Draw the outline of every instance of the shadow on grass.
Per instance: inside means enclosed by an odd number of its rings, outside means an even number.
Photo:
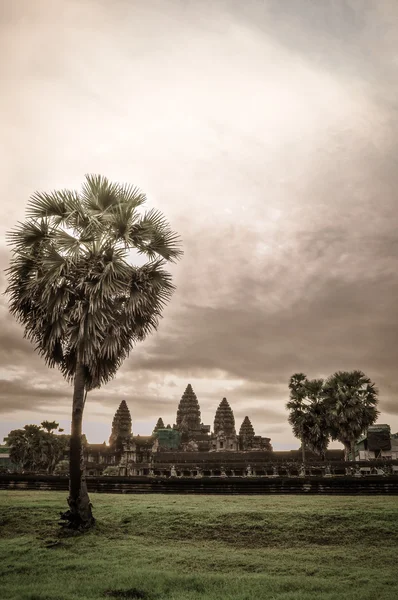
[[[113,598],[132,599],[150,600],[154,599],[154,596],[149,594],[146,592],[136,588],[132,588],[127,590],[109,590],[105,591],[104,596]]]

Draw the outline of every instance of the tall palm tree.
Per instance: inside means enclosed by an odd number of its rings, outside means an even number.
[[[140,208],[146,201],[145,195],[135,187],[111,182],[101,175],[87,175],[80,192],[66,190],[34,194],[28,204],[27,219],[8,235],[13,248],[13,256],[8,271],[10,311],[24,327],[26,337],[31,340],[50,367],[58,366],[66,379],[73,384],[72,418],[70,448],[70,469],[69,510],[61,516],[69,527],[89,527],[94,521],[84,475],[82,455],[82,419],[87,392],[104,384],[112,378],[135,344],[157,328],[162,309],[169,300],[174,290],[170,274],[162,268],[169,261],[173,262],[181,257],[180,238],[173,232],[160,212],[153,210],[141,213]],[[143,255],[148,261],[142,266],[135,266],[130,262],[131,251]]]
[[[329,423],[332,439],[339,440],[345,446],[345,456],[347,461],[351,450],[352,460],[355,460],[355,453],[356,441],[361,434],[376,421],[379,413],[377,409],[378,391],[374,383],[359,370],[348,372],[340,371],[328,378],[325,384],[323,393],[329,416]]]
[[[308,409],[308,394],[307,385],[308,381],[306,375],[302,373],[297,373],[291,376],[289,383],[290,398],[286,405],[289,412],[288,422],[292,425],[294,435],[301,440],[302,458],[303,465],[305,462],[305,427],[304,429],[305,420]]]
[[[310,402],[304,421],[304,438],[310,450],[321,457],[324,461],[330,437],[329,428],[329,422],[326,404],[323,397],[323,387],[324,383],[323,379],[313,379],[306,382],[307,396]]]

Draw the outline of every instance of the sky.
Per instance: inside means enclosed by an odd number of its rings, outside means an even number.
[[[92,443],[109,439],[112,417],[122,399],[128,401],[135,434],[150,434],[158,417],[173,425],[177,406],[187,384],[191,382],[200,403],[203,423],[212,425],[217,405],[226,396],[234,412],[237,428],[248,414],[257,434],[270,437],[275,449],[298,448],[287,420],[288,379],[295,372],[305,372],[309,378],[329,376],[337,370],[361,369],[380,389],[380,421],[398,432],[398,263],[398,3],[394,0],[245,0],[136,0],[0,0],[0,108],[2,197],[0,201],[0,293],[7,287],[4,272],[10,257],[4,234],[25,217],[25,209],[31,193],[66,188],[78,189],[86,173],[99,173],[115,181],[137,184],[148,196],[148,206],[160,209],[183,239],[184,258],[170,268],[177,288],[156,333],[136,347],[111,383],[88,395],[83,428]],[[0,296],[0,441],[12,429],[49,418],[69,429],[72,390],[57,370],[48,370],[8,311],[6,296]]]

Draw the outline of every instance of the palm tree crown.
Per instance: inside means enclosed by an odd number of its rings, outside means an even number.
[[[316,379],[312,380],[308,380],[306,384],[307,396],[310,402],[305,418],[303,429],[304,438],[310,450],[324,458],[329,442],[329,427],[328,416],[325,403],[323,396],[323,387],[324,383],[323,379]]]
[[[318,379],[310,380],[302,373],[296,373],[291,378],[289,384],[290,394],[290,398],[286,406],[289,411],[289,415],[288,420],[292,427],[294,435],[301,440],[303,457],[305,460],[305,448],[307,447],[312,451],[324,458],[329,442],[328,416],[326,406],[323,397],[323,387],[324,383],[323,379]]]
[[[296,373],[291,377],[289,382],[290,398],[285,407],[289,410],[288,422],[292,425],[294,435],[301,439],[303,426],[308,406],[307,376],[302,373]]]
[[[341,441],[347,449],[351,446],[351,451],[355,454],[355,441],[367,428],[375,422],[379,413],[377,409],[378,391],[374,383],[359,370],[348,372],[338,371],[325,382],[323,395],[328,409],[330,430],[332,438]]]
[[[338,428],[340,438],[350,439],[353,434],[358,437],[364,430],[375,421],[378,415],[377,404],[378,391],[374,383],[359,370],[349,372],[345,372],[339,371],[325,381],[324,392],[325,399],[328,403],[331,416],[331,422],[335,425],[333,433],[333,437],[337,440],[337,430]]]
[[[78,361],[84,365],[86,391],[98,387],[113,376],[136,342],[145,338],[148,333],[157,328],[162,309],[170,298],[174,290],[170,274],[163,269],[167,261],[175,262],[182,255],[179,236],[172,231],[160,212],[153,210],[142,213],[138,211],[147,198],[135,187],[109,182],[106,177],[87,175],[80,193],[66,190],[49,193],[37,193],[32,196],[27,211],[28,218],[7,236],[13,247],[13,256],[8,271],[10,310],[25,329],[25,336],[36,344],[36,348],[50,366],[58,365],[66,379],[73,381]],[[130,265],[129,253],[132,249],[148,258],[142,267]]]

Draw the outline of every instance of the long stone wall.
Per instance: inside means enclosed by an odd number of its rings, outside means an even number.
[[[385,494],[398,495],[398,475],[391,475],[387,477],[375,475],[366,477],[343,476],[327,477],[282,477],[220,478],[173,478],[165,479],[146,477],[87,477],[87,481],[89,492],[102,493],[120,493],[143,494],[155,493],[168,494],[316,494],[349,495],[381,495]],[[59,476],[5,474],[0,476],[0,490],[16,490],[59,491],[68,492],[68,478]]]
[[[317,476],[322,477],[350,475],[365,476],[385,475],[389,476],[398,475],[398,461],[384,460],[378,460],[358,462],[347,462],[340,460],[331,460],[320,462],[319,459],[306,462],[305,466],[295,457],[275,456],[271,453],[252,452],[238,453],[219,452],[209,453],[186,452],[186,453],[159,452],[153,456],[151,462],[127,462],[120,471],[120,475],[127,476],[152,476],[167,478],[171,476],[186,477],[225,477],[229,478],[250,476],[257,477],[312,477]],[[97,476],[101,473],[90,473]]]
[[[241,477],[249,474],[259,477],[331,476],[339,476],[347,474],[368,475],[398,475],[398,461],[387,461],[378,460],[362,462],[329,461],[321,462],[317,461],[307,462],[305,466],[298,460],[288,460],[284,457],[269,457],[264,458],[261,453],[243,453],[237,457],[227,453],[209,453],[206,457],[199,453],[187,453],[182,455],[178,453],[160,453],[155,456],[153,463],[137,463],[131,466],[141,469],[140,473],[129,473],[133,475],[153,475],[170,477],[172,465],[176,475],[188,477],[197,476],[214,476]]]

